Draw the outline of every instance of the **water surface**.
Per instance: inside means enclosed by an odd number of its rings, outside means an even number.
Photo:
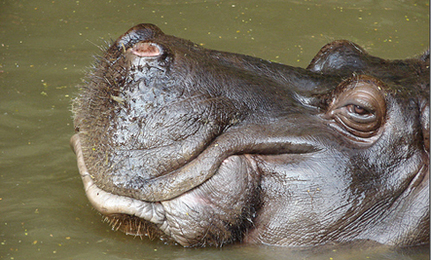
[[[74,132],[70,110],[71,99],[78,93],[76,87],[93,61],[93,55],[100,53],[99,47],[116,38],[133,25],[144,22],[154,23],[167,33],[191,40],[208,48],[247,54],[304,68],[321,47],[332,40],[347,39],[356,42],[372,54],[386,58],[399,59],[417,55],[429,46],[429,1],[335,1],[262,1],[204,1],[200,0],[180,1],[157,0],[139,1],[0,1],[0,259],[381,259],[429,259],[429,251],[396,252],[382,248],[372,249],[344,249],[317,252],[295,251],[275,247],[229,246],[222,248],[187,249],[173,245],[166,245],[159,241],[143,240],[112,231],[95,210],[89,205],[84,193],[74,157],[68,143]]]

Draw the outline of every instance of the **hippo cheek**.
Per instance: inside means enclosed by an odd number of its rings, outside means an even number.
[[[174,199],[161,202],[166,213],[166,220],[159,228],[166,234],[182,245],[187,246],[221,245],[225,243],[241,239],[246,229],[252,225],[252,220],[255,216],[255,212],[258,205],[257,188],[259,180],[253,165],[246,154],[241,156],[231,156],[224,160],[216,174],[210,179],[198,187]]]

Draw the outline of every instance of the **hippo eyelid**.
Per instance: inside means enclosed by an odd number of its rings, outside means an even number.
[[[340,109],[344,109],[346,110],[345,113],[349,118],[350,119],[356,121],[354,122],[363,123],[368,123],[373,121],[377,119],[376,118],[375,112],[369,111],[365,108],[360,107],[366,112],[364,113],[357,113],[353,107],[357,106],[359,106],[354,104],[351,104],[347,105]]]
[[[359,138],[369,138],[374,136],[382,131],[379,131],[385,120],[386,112],[386,102],[382,90],[382,83],[368,76],[362,75],[348,80],[342,83],[338,86],[337,93],[326,115],[327,119],[333,120],[332,126],[338,125],[337,129],[345,135],[353,137],[356,141]]]

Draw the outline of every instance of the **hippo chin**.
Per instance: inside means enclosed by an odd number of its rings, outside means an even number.
[[[91,203],[114,227],[129,234],[174,241],[184,246],[222,245],[239,241],[243,243],[301,247],[364,241],[398,247],[429,244],[429,51],[418,58],[389,61],[369,55],[360,47],[350,41],[335,41],[323,47],[306,69],[283,65],[248,56],[205,49],[191,42],[164,34],[157,26],[141,24],[132,28],[114,42],[98,60],[73,105],[76,133],[71,140],[87,196]]]

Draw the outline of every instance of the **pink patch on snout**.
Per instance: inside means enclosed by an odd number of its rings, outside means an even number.
[[[145,42],[141,42],[136,44],[132,47],[131,52],[136,55],[142,57],[152,57],[159,56],[161,52],[158,46],[152,43]]]

